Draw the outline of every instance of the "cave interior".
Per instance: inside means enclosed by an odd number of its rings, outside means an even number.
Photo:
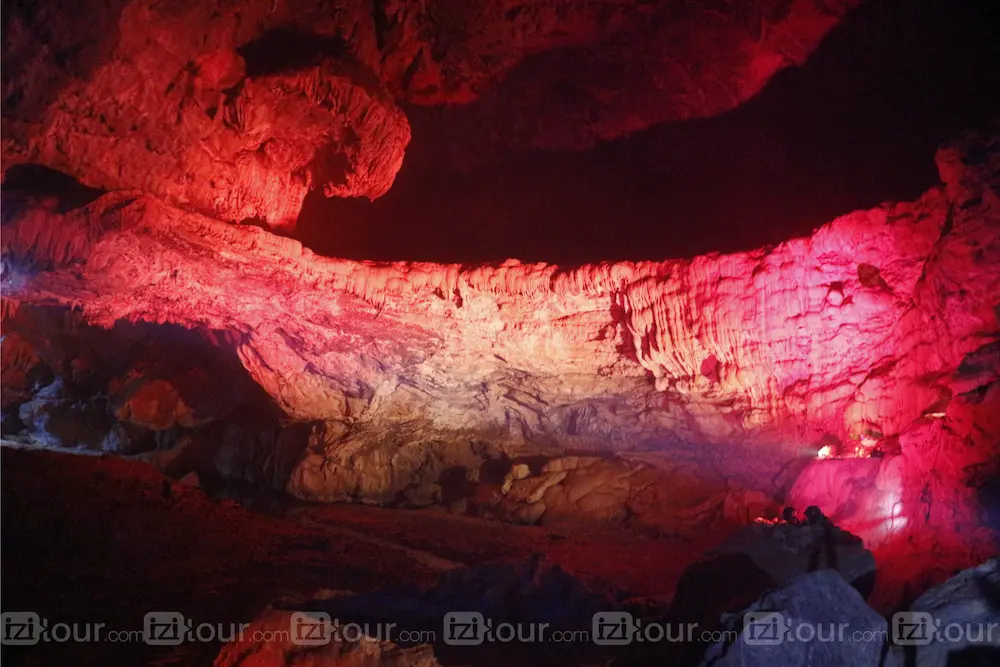
[[[923,667],[1000,664],[1000,4],[967,0],[333,0],[174,0],[13,0],[2,5],[2,401],[2,658],[13,665],[581,665],[837,665]],[[783,633],[770,643],[754,633],[764,617]],[[823,628],[841,623],[856,634],[823,639]]]

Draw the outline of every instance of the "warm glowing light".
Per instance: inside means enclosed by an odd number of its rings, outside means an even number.
[[[817,453],[817,458],[822,459],[830,458],[832,455],[832,447],[829,445],[824,445]]]

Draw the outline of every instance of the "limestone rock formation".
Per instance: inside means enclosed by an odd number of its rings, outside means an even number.
[[[680,579],[667,616],[674,623],[696,622],[704,632],[701,644],[679,647],[679,664],[696,663],[709,647],[711,633],[725,628],[735,629],[730,615],[743,609],[770,591],[787,586],[806,573],[827,569],[837,573],[864,597],[870,593],[875,577],[875,560],[871,552],[864,548],[861,539],[834,526],[755,523],[733,534],[719,547],[711,550],[686,567]]]
[[[89,449],[97,449],[106,447],[114,425],[99,398],[88,400],[77,400],[64,394],[62,381],[56,381],[36,393],[32,399],[19,405],[18,418],[34,441],[48,446]]]
[[[756,93],[779,68],[801,63],[855,2],[746,0],[709,7],[662,2],[628,6],[612,2],[422,2],[285,3],[260,0],[232,3],[123,1],[86,9],[58,0],[27,4],[12,3],[4,9],[3,163],[36,163],[66,172],[92,188],[142,191],[174,205],[229,221],[256,221],[287,230],[294,226],[307,190],[322,189],[327,196],[376,198],[386,192],[399,169],[410,137],[409,123],[396,102],[423,104],[465,103],[483,97],[483,113],[466,132],[472,145],[481,137],[493,145],[502,136],[505,147],[544,146],[581,147],[666,120],[705,116],[725,111]],[[542,113],[552,98],[545,92],[555,81],[568,81],[577,90],[564,117]],[[507,108],[511,87],[533,109]],[[526,114],[539,122],[523,131],[511,126]],[[606,56],[589,56],[595,46]]]
[[[882,658],[887,630],[886,620],[865,604],[859,594],[835,571],[822,570],[798,576],[783,588],[768,592],[742,613],[731,615],[728,628],[739,632],[738,639],[730,644],[719,643],[710,648],[703,662],[702,666],[779,667],[798,665],[875,667],[885,665]]]
[[[810,458],[831,438],[845,451],[877,437],[887,456],[877,464],[910,480],[927,475],[928,491],[915,484],[898,501],[911,529],[969,533],[978,521],[970,481],[996,450],[996,376],[989,366],[996,334],[1000,249],[1000,153],[995,136],[973,136],[942,149],[938,162],[944,184],[911,203],[890,204],[840,217],[808,237],[749,253],[657,262],[602,264],[569,268],[513,261],[481,266],[358,262],[318,257],[295,241],[175,208],[149,195],[117,191],[70,211],[30,206],[12,212],[3,234],[6,307],[41,303],[71,308],[92,325],[109,327],[119,320],[167,324],[214,333],[291,421],[339,423],[344,437],[325,438],[306,450],[289,489],[304,497],[343,499],[369,482],[344,482],[340,461],[369,459],[379,482],[364,493],[382,503],[404,477],[424,478],[418,497],[433,498],[433,477],[453,466],[468,466],[469,443],[485,442],[511,460],[524,455],[558,456],[568,451],[665,451],[731,478],[767,479],[790,457]],[[546,513],[586,506],[614,515],[638,496],[620,493],[614,480],[632,473],[610,467],[601,476],[609,486],[591,495],[588,480],[555,470],[511,482],[517,500],[545,499]],[[845,518],[844,525],[870,541],[882,535]],[[657,485],[640,483],[649,504],[662,502]],[[408,444],[451,443],[422,453],[406,454]],[[963,453],[937,464],[936,451]]]
[[[725,521],[740,524],[766,512],[774,503],[761,492],[750,494],[737,486],[730,486],[721,474],[712,472],[711,467],[680,463],[672,457],[645,454],[614,457],[588,456],[564,456],[546,461],[536,473],[528,469],[509,475],[501,488],[495,513],[502,518],[519,523],[554,525],[563,522],[572,523],[585,516],[588,521],[616,523],[626,522],[655,529],[663,535],[683,535],[704,530]]]

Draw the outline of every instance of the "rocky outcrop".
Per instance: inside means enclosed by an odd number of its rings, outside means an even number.
[[[90,187],[112,190],[140,190],[175,205],[229,221],[253,221],[288,230],[294,225],[307,190],[320,188],[327,196],[376,198],[393,183],[410,137],[409,123],[396,103],[450,104],[482,99],[483,112],[463,129],[473,153],[502,139],[503,147],[581,147],[662,121],[719,114],[751,96],[780,68],[801,63],[855,2],[803,0],[781,4],[752,0],[709,7],[662,2],[636,6],[576,1],[512,3],[417,2],[277,3],[267,0],[230,3],[182,1],[165,6],[143,0],[111,2],[85,12],[60,0],[5,9],[3,96],[4,164],[33,163],[65,171]],[[550,89],[569,82],[575,93],[564,96],[568,108],[552,109]],[[538,119],[526,132],[513,126],[527,118]],[[638,54],[646,65],[633,66]]]
[[[410,422],[387,430],[364,427],[350,431],[342,422],[331,422],[315,430],[302,458],[288,480],[287,491],[302,499],[324,502],[350,502],[413,507],[441,505],[455,512],[515,523],[553,525],[581,521],[641,526],[665,535],[683,535],[726,523],[740,525],[776,508],[775,501],[762,492],[744,488],[710,468],[663,454],[546,457],[541,455],[510,458],[502,447],[471,432],[466,435],[438,431],[424,422]]]
[[[81,448],[131,454],[186,445],[193,439],[212,444],[204,449],[216,450],[228,439],[219,437],[222,421],[231,429],[255,421],[259,431],[276,430],[278,417],[265,394],[249,379],[234,353],[213,345],[214,333],[120,322],[110,328],[92,327],[77,313],[60,309],[5,301],[4,322],[4,377],[3,432],[6,437],[27,437],[39,444],[60,448]],[[196,465],[197,471],[217,475],[223,471]],[[276,448],[270,448],[270,462],[280,458]],[[258,464],[258,475],[273,466]],[[282,488],[289,473],[283,472]],[[253,448],[244,447],[248,457]]]
[[[945,667],[958,664],[995,664],[1000,655],[1000,572],[995,559],[980,566],[963,571],[942,584],[923,593],[906,611],[894,615],[892,632],[899,645],[893,649],[898,664],[919,667]]]
[[[777,586],[783,586],[799,574],[818,569],[834,569],[864,596],[869,594],[875,577],[875,560],[871,552],[865,549],[860,538],[834,525],[779,523],[754,523],[730,537],[725,544],[709,554],[708,558],[738,554],[747,556],[754,565],[767,573]]]
[[[741,613],[730,615],[726,628],[739,633],[735,641],[713,645],[706,654],[702,666],[779,667],[797,665],[875,667],[882,667],[888,627],[885,619],[865,604],[863,598],[834,571],[823,570],[798,576],[785,587],[767,593]]]
[[[6,136],[23,138],[16,145],[5,138],[5,158],[11,162],[39,163],[77,175],[91,187],[106,189],[134,189],[157,195],[165,201],[229,221],[260,221],[279,228],[293,228],[304,198],[310,188],[320,188],[329,196],[381,196],[391,185],[411,133],[405,117],[380,88],[339,65],[326,62],[294,72],[247,78],[243,58],[233,50],[218,50],[189,60],[160,41],[168,38],[137,27],[154,19],[138,9],[123,13],[122,27],[137,43],[119,47],[136,55],[100,66],[85,85],[82,81],[50,108],[44,120],[14,121]]]
[[[836,572],[863,596],[868,596],[875,578],[875,560],[871,552],[864,548],[861,539],[832,525],[807,525],[788,523],[754,523],[734,533],[720,546],[711,550],[686,567],[680,579],[667,616],[674,623],[697,623],[702,632],[700,643],[678,647],[678,664],[695,664],[709,647],[710,637],[719,630],[735,628],[730,615],[746,607],[770,591],[791,585],[800,576],[821,570]]]
[[[62,381],[56,381],[39,390],[32,398],[19,406],[18,417],[20,422],[34,441],[46,446],[89,449],[99,449],[103,448],[118,449],[117,441],[112,434],[113,422],[109,417],[100,398],[80,400],[66,394]]]
[[[224,646],[214,664],[220,667],[243,665],[424,665],[455,664],[466,665],[505,664],[512,661],[526,665],[609,665],[609,655],[588,641],[552,643],[554,632],[589,629],[595,613],[621,607],[620,603],[588,590],[574,577],[540,556],[523,563],[505,563],[453,570],[442,575],[433,587],[385,589],[354,595],[344,591],[324,591],[314,599],[283,602],[263,611],[245,631],[242,639]],[[449,614],[459,613],[459,623],[475,614],[482,625],[471,636],[481,638],[481,645],[459,647],[447,638]],[[320,627],[312,642],[295,641],[296,623]],[[520,632],[520,639],[501,640],[503,624]]]
[[[740,525],[772,509],[775,503],[765,493],[742,488],[708,466],[680,462],[673,457],[646,454],[615,457],[573,456],[554,458],[541,465],[536,472],[523,463],[512,466],[492,507],[493,513],[508,520],[520,523],[553,525],[562,522],[574,522],[585,516],[590,521],[617,523],[627,522],[654,529],[663,535],[686,535],[725,522]]]
[[[354,501],[382,505],[402,504],[419,507],[434,504],[445,504],[466,497],[480,480],[480,471],[489,467],[490,462],[500,463],[503,456],[491,443],[476,439],[475,433],[465,440],[457,434],[436,433],[423,422],[395,425],[389,429],[364,429],[349,433],[342,422],[332,422],[323,430],[323,438],[311,445],[288,481],[288,491],[303,499],[322,502]]]

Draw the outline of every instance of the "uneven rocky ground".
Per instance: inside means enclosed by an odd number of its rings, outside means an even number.
[[[289,505],[283,517],[252,512],[231,501],[213,500],[200,490],[172,482],[170,498],[163,494],[164,477],[147,465],[111,456],[79,456],[4,447],[2,453],[4,539],[3,560],[3,609],[31,609],[54,621],[106,622],[109,629],[141,629],[144,614],[155,609],[180,611],[197,622],[251,622],[262,608],[283,597],[306,598],[319,589],[359,592],[404,585],[429,586],[444,570],[490,563],[524,563],[534,554],[543,554],[596,592],[647,601],[652,608],[668,603],[684,568],[701,553],[724,540],[727,530],[673,539],[622,529],[577,525],[562,530],[512,525],[430,511],[403,511],[357,506]],[[127,645],[99,643],[4,649],[3,659],[13,665],[80,664],[210,664],[221,647],[217,644],[155,649],[136,641]]]
[[[712,530],[670,536],[640,528],[575,522],[554,527],[520,526],[433,510],[396,510],[354,505],[308,505],[287,497],[263,513],[167,478],[145,463],[107,455],[76,455],[7,445],[2,448],[3,520],[7,533],[3,553],[3,608],[35,611],[52,622],[104,622],[108,629],[138,630],[150,610],[178,611],[196,623],[252,622],[273,605],[294,609],[319,595],[356,595],[433,586],[443,574],[486,565],[514,570],[539,557],[562,570],[595,596],[649,615],[712,628],[716,608],[738,608],[796,572],[807,571],[808,549],[797,556],[790,546],[772,547],[744,529],[742,538],[727,542],[738,526],[717,524]],[[222,644],[189,642],[180,647],[150,647],[136,639],[128,643],[51,643],[23,648],[4,646],[3,659],[14,665],[80,664],[208,665],[214,662]],[[923,590],[990,556],[986,551],[961,556],[942,551],[934,569],[915,547],[933,549],[935,545],[896,545],[874,550],[878,565],[870,604],[887,615],[905,605]],[[840,566],[866,571],[856,547],[845,546]],[[729,555],[748,552],[761,566],[782,570],[755,582],[759,569]],[[572,647],[581,660],[589,654],[586,644]],[[495,654],[478,656],[491,665]],[[654,659],[639,653],[629,659]]]

